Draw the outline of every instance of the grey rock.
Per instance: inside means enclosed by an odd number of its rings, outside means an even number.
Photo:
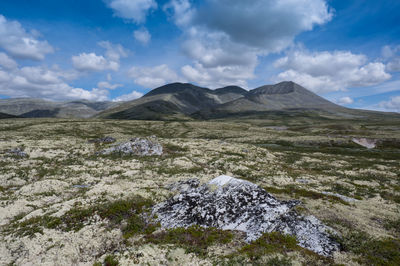
[[[280,201],[253,183],[228,176],[220,176],[199,187],[188,188],[177,195],[153,207],[153,213],[157,218],[163,228],[188,227],[192,225],[199,225],[205,227],[214,227],[226,230],[236,230],[246,233],[246,241],[250,242],[260,237],[263,233],[275,231],[296,236],[300,246],[304,247],[324,256],[328,256],[339,249],[339,244],[332,239],[329,233],[332,229],[324,225],[314,216],[303,216],[297,213],[293,208],[301,202],[296,200]]]
[[[21,148],[17,147],[17,148],[7,150],[6,153],[7,157],[8,156],[23,158],[28,157],[28,154],[24,152]]]
[[[107,155],[111,154],[132,155],[146,156],[157,155],[163,155],[163,148],[157,141],[154,136],[148,138],[134,138],[127,142],[122,143],[115,145],[100,152],[100,154]]]
[[[321,192],[322,194],[334,196],[339,198],[344,201],[349,203],[358,201],[359,200],[349,197],[336,193],[331,192],[327,192],[323,191],[325,192]]]

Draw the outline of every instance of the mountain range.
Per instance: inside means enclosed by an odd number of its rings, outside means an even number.
[[[80,101],[58,102],[33,98],[14,98],[10,99],[0,99],[0,118],[7,118],[7,116],[25,118],[51,117],[64,118],[87,118],[92,117],[98,113],[114,106],[118,105],[118,103],[112,102],[93,102],[81,100]]]
[[[35,117],[67,117],[116,119],[149,120],[179,120],[202,119],[235,118],[263,118],[273,115],[281,116],[290,115],[300,115],[309,114],[327,117],[341,117],[352,118],[386,115],[390,113],[352,109],[335,104],[323,98],[295,83],[290,81],[286,81],[273,85],[265,85],[249,91],[237,86],[229,86],[213,90],[188,83],[171,83],[152,90],[139,99],[123,102],[95,102],[83,101],[55,102],[38,99],[23,98],[17,99],[6,99],[0,100],[0,118],[7,118],[15,116],[28,118]]]

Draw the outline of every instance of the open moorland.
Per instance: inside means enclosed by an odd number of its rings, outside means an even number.
[[[363,120],[281,116],[277,119],[201,121],[139,121],[64,119],[1,119],[0,130],[0,265],[234,265],[398,265],[400,258],[400,119]],[[323,257],[299,246],[294,237],[278,233],[267,233],[254,242],[246,243],[241,232],[195,227],[164,230],[148,216],[151,207],[175,195],[170,185],[179,181],[196,178],[203,184],[220,175],[228,175],[255,183],[280,200],[298,199],[302,203],[295,208],[298,213],[315,216],[338,233],[331,235],[340,245],[340,250],[329,257]],[[139,156],[102,155],[97,152],[115,144],[89,141],[110,135],[119,143],[133,138],[154,136],[163,147],[163,155]],[[370,149],[354,143],[354,139],[366,138],[376,146]],[[11,153],[7,151],[20,147],[21,153]]]

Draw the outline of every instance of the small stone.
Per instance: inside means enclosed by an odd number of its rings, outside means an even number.
[[[135,155],[144,156],[159,155],[163,155],[163,147],[156,141],[155,137],[150,137],[148,138],[132,138],[130,141],[118,144],[99,152],[99,154],[107,155],[110,154]]]
[[[6,151],[6,155],[10,156],[15,157],[23,158],[28,157],[28,154],[24,152],[21,148],[17,147],[18,148],[11,149]]]

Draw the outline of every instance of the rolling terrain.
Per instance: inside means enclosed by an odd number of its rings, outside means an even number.
[[[102,111],[111,107],[118,105],[120,103],[110,102],[93,102],[81,100],[80,101],[60,102],[55,102],[41,99],[27,98],[16,98],[12,99],[0,99],[0,112],[8,115],[26,118],[54,117],[61,118],[89,118]]]

